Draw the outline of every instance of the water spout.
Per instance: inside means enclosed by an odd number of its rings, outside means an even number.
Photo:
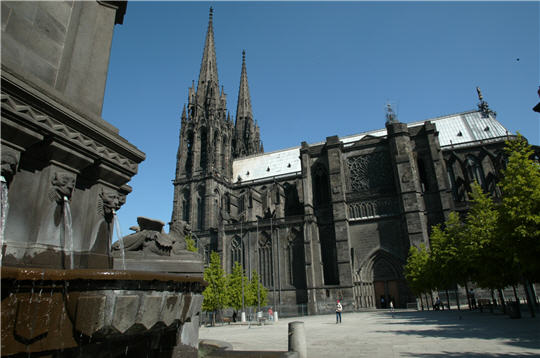
[[[64,216],[64,254],[69,253],[70,259],[70,269],[74,269],[74,252],[73,241],[72,222],[72,218],[71,211],[69,203],[69,199],[64,195],[64,208],[63,212]]]
[[[123,237],[121,233],[120,224],[115,210],[113,208],[112,213],[113,213],[114,227],[116,228],[116,232],[121,254],[122,269],[126,271],[125,260],[125,253],[124,244],[122,238]]]
[[[8,196],[8,191],[7,182],[4,176],[0,176],[1,186],[1,217],[0,226],[1,224],[0,231],[0,266],[1,266],[3,255],[4,235],[7,216],[8,211],[9,207]]]

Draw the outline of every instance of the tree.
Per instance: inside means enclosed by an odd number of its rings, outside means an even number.
[[[227,306],[228,301],[226,289],[226,280],[225,273],[221,265],[221,260],[219,255],[216,251],[211,253],[209,266],[204,270],[204,280],[209,284],[203,292],[204,299],[202,306],[203,310],[213,312],[212,320],[212,324],[215,325],[215,316],[217,312]]]
[[[507,142],[505,150],[508,156],[507,168],[502,171],[503,176],[499,183],[502,193],[502,198],[500,207],[501,229],[503,233],[503,239],[508,247],[512,247],[514,258],[519,264],[521,273],[531,281],[540,281],[540,242],[540,164],[531,160],[533,151],[524,138],[518,132],[518,139]]]
[[[194,252],[198,252],[198,250],[196,246],[195,247],[195,242],[191,236],[189,234],[185,236],[186,245],[186,249],[189,251]]]
[[[499,223],[499,213],[493,201],[489,195],[484,193],[480,185],[475,182],[471,187],[472,191],[469,195],[471,206],[466,218],[465,235],[472,271],[471,279],[483,288],[496,289],[501,289],[511,284],[515,284],[518,278],[514,274],[516,270],[512,265],[511,254],[508,248],[501,239]]]
[[[248,287],[248,278],[244,274],[242,267],[238,262],[235,262],[231,274],[227,276],[227,292],[229,307],[233,308],[234,310],[238,311],[242,309],[245,302],[245,298]]]
[[[251,307],[258,307],[263,306],[267,304],[268,290],[260,283],[260,279],[258,274],[256,271],[252,271],[252,276],[249,282],[248,287],[246,294],[246,304]]]
[[[408,259],[404,269],[405,271],[405,276],[412,291],[415,295],[419,295],[428,291],[432,288],[431,276],[429,270],[429,253],[424,244],[420,244],[420,248],[413,246],[410,247]]]
[[[505,150],[508,156],[507,168],[502,171],[503,176],[499,184],[502,192],[502,196],[500,208],[500,224],[503,241],[505,246],[511,249],[512,262],[523,282],[531,315],[535,316],[534,308],[529,289],[530,282],[540,282],[540,263],[538,259],[540,252],[540,164],[531,159],[533,152],[530,146],[518,132],[518,139],[506,142]]]

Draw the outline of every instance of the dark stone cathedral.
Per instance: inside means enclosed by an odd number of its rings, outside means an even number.
[[[264,154],[259,128],[253,118],[244,53],[242,61],[236,117],[234,123],[227,111],[226,95],[219,86],[214,41],[212,9],[210,15],[198,83],[189,88],[188,105],[183,109],[174,188],[174,200],[171,227],[183,221],[190,224],[201,252],[208,258],[211,250],[220,253],[224,269],[229,273],[235,261],[239,262],[247,272],[258,271],[263,285],[269,289],[269,303],[283,312],[305,306],[310,314],[334,310],[335,299],[341,299],[346,308],[380,308],[380,298],[393,299],[398,308],[415,301],[404,280],[403,269],[410,245],[429,244],[430,227],[443,221],[452,210],[467,210],[469,185],[475,180],[496,197],[498,174],[504,163],[503,149],[505,140],[512,136],[496,119],[478,89],[479,109],[412,123],[401,123],[389,106],[387,111],[385,128],[345,137],[330,136],[323,142],[311,144],[303,142],[297,147]]]

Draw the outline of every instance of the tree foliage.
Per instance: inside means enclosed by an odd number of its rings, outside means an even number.
[[[248,288],[248,278],[244,274],[242,267],[239,262],[235,262],[231,274],[227,276],[227,286],[228,306],[232,308],[237,311],[241,310],[245,301],[246,292]],[[244,303],[243,300],[243,294],[244,296]]]
[[[211,253],[209,266],[204,270],[204,280],[209,284],[203,292],[204,299],[203,302],[203,310],[215,312],[224,308],[227,307],[228,302],[227,287],[227,282],[224,271],[221,265],[221,260],[219,255],[216,251]]]
[[[260,277],[256,271],[252,271],[251,279],[249,282],[248,288],[246,296],[246,304],[251,307],[263,306],[267,305],[268,290],[264,287],[260,281]]]
[[[195,247],[195,242],[191,236],[192,235],[186,235],[185,237],[186,245],[186,249],[189,251],[194,252],[198,252],[198,250],[196,246]]]
[[[405,268],[405,276],[413,293],[419,295],[427,291],[432,288],[432,283],[429,265],[429,252],[423,244],[418,248],[414,246],[410,247],[408,259]]]
[[[540,165],[531,159],[533,151],[524,138],[519,133],[516,140],[508,141],[505,150],[508,156],[507,166],[502,172],[503,176],[500,182],[500,186],[502,193],[502,198],[500,206],[500,226],[503,243],[513,249],[511,254],[523,275],[534,281],[540,280],[540,241]]]

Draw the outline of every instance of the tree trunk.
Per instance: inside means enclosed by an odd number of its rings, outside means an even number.
[[[448,290],[446,288],[445,292],[447,300],[447,305],[449,311],[450,309],[450,303]]]
[[[496,300],[495,298],[493,289],[490,289],[491,297],[490,313],[494,313],[494,307],[496,304]]]
[[[429,310],[429,306],[430,308],[428,298],[426,293],[424,293],[424,295],[426,303],[427,310]]]
[[[498,289],[499,297],[502,306],[503,314],[505,314],[507,313],[505,300],[504,296],[503,291],[502,289]]]
[[[525,279],[523,283],[524,288],[526,296],[528,307],[532,318],[534,318],[536,316],[535,312],[535,308],[533,303],[531,297],[529,290],[529,284],[528,280]]]
[[[465,287],[467,300],[468,302],[469,310],[472,310],[471,299],[469,293],[468,285],[465,281]]]
[[[431,305],[434,310],[434,306],[433,293],[434,292],[430,291]]]
[[[537,309],[538,309],[539,305],[539,303],[537,299],[536,291],[533,283],[529,282],[530,294],[531,292],[532,299]]]
[[[516,302],[516,308],[519,314],[519,316],[521,316],[520,307],[520,303],[519,299],[517,295],[516,286],[514,285],[512,285],[515,298]]]
[[[460,310],[460,306],[459,293],[459,287],[456,283],[455,292],[456,300],[458,311]]]

